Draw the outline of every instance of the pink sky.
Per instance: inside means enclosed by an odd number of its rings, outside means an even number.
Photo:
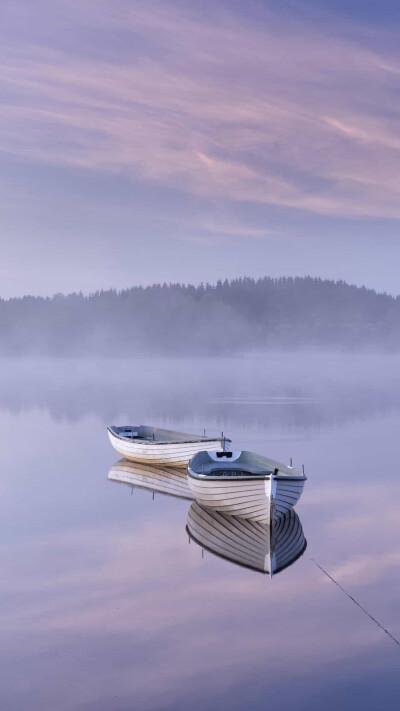
[[[215,6],[192,3],[85,1],[56,3],[44,0],[38,4],[5,2],[0,80],[3,104],[0,119],[0,149],[3,155],[1,221],[3,295],[125,285],[156,280],[203,280],[243,273],[311,273],[363,283],[396,292],[398,281],[394,270],[379,275],[397,244],[400,133],[399,120],[400,51],[395,47],[391,25],[372,30],[353,19],[345,23],[340,13],[324,16],[311,11],[305,17],[268,3],[260,19],[251,3],[243,17],[223,3]],[[225,270],[210,267],[211,260],[225,255]],[[90,273],[80,266],[92,254]],[[180,253],[180,264],[167,256],[171,251]],[[148,258],[156,249],[162,265]],[[123,248],[110,255],[110,242]],[[366,256],[360,265],[360,249]]]

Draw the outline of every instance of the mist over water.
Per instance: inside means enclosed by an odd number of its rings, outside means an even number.
[[[306,352],[291,354],[276,351],[254,356],[230,358],[45,359],[1,360],[0,378],[1,467],[0,542],[2,613],[0,706],[6,710],[109,711],[161,709],[264,709],[269,705],[283,708],[353,710],[355,703],[368,711],[397,707],[399,650],[310,560],[315,559],[398,639],[400,635],[399,479],[400,381],[396,356]],[[118,457],[109,444],[105,424],[149,424],[196,433],[224,431],[237,449],[246,448],[299,466],[304,462],[308,480],[296,510],[308,545],[305,553],[272,579],[221,558],[188,539],[186,528],[191,502],[124,485],[106,479]]]
[[[154,358],[42,359],[2,359],[0,373],[0,408],[16,412],[36,409],[48,411],[54,418],[75,421],[89,415],[97,417],[103,422],[150,419],[161,424],[174,419],[182,424],[192,422],[197,427],[218,426],[229,423],[291,427],[317,427],[324,422],[340,425],[348,419],[366,417],[400,407],[400,375],[397,355],[368,354],[304,350],[294,353],[275,351],[231,358]]]

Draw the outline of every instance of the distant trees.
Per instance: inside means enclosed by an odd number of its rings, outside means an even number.
[[[29,296],[0,301],[0,355],[77,355],[180,354],[185,355],[216,354],[220,355],[272,348],[292,348],[321,346],[347,348],[372,347],[395,350],[400,349],[400,300],[385,294],[378,294],[373,290],[315,278],[264,278],[255,280],[248,277],[209,285],[157,284],[147,287],[135,287],[118,292],[114,290],[102,291],[86,296],[82,294],[56,295],[51,298]]]

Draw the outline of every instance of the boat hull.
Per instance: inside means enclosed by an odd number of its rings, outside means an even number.
[[[263,523],[269,525],[274,514],[284,516],[299,500],[304,487],[304,479],[282,478],[274,477],[251,479],[238,479],[222,478],[217,479],[203,478],[191,474],[188,466],[188,483],[194,499],[202,506],[213,509],[225,514]]]
[[[180,466],[185,467],[191,458],[200,451],[204,450],[205,445],[204,441],[167,443],[169,442],[142,442],[116,436],[108,429],[108,435],[111,443],[114,448],[120,455],[129,460],[135,462],[141,462],[149,464],[158,464],[166,466]],[[213,451],[217,451],[221,450],[222,446],[220,438],[215,440],[208,440],[206,444],[208,450]]]

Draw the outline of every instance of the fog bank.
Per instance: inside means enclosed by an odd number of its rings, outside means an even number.
[[[358,350],[372,349],[397,351],[400,346],[400,299],[341,282],[325,281],[313,278],[288,278],[274,279],[267,277],[259,280],[246,278],[209,285],[191,286],[177,284],[136,287],[121,292],[103,291],[87,296],[81,294],[57,295],[51,298],[28,297],[0,301],[0,354],[11,356],[34,355],[46,356],[75,355],[79,356],[176,355],[228,355],[275,349],[295,350],[301,348],[319,347]]]

